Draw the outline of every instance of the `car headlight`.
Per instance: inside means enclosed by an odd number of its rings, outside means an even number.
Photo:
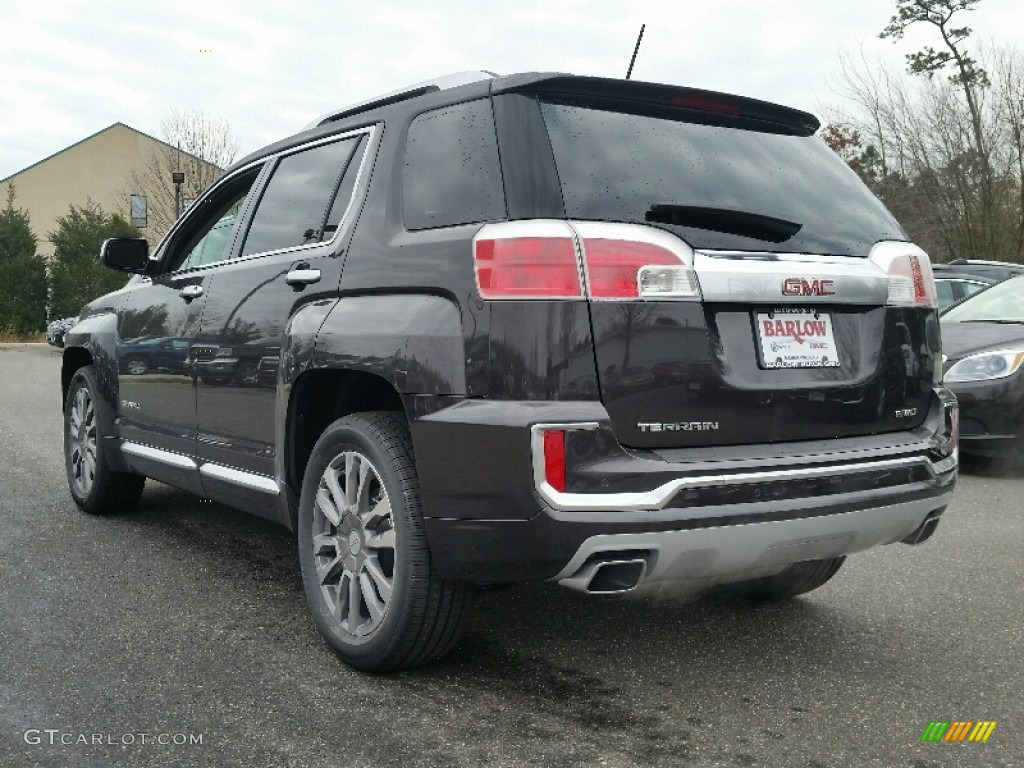
[[[980,353],[969,356],[955,363],[944,376],[945,382],[983,381],[1004,378],[1009,376],[1016,372],[1024,361],[1024,351],[1018,350],[997,350],[989,352]]]

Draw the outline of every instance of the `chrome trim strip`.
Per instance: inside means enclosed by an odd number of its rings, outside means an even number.
[[[935,463],[921,455],[882,460],[833,464],[827,466],[768,471],[702,475],[678,478],[649,491],[599,494],[560,492],[547,483],[544,470],[543,433],[549,430],[592,430],[600,427],[596,422],[577,423],[542,423],[531,426],[531,445],[535,487],[541,498],[553,508],[562,511],[599,511],[603,510],[636,511],[663,509],[674,496],[682,490],[828,477],[865,472],[907,468],[922,464],[933,477],[952,471],[957,465],[957,459],[954,455]]]
[[[765,304],[845,304],[885,306],[888,297],[889,276],[867,258],[810,254],[696,250],[694,257],[694,267],[705,302],[735,302]],[[794,278],[809,281],[832,280],[829,289],[834,293],[827,295],[787,295],[783,293],[783,281]]]
[[[276,495],[280,492],[277,482],[272,478],[212,463],[204,463],[199,468],[200,473],[205,476],[261,492]]]
[[[121,451],[127,454],[159,462],[180,468],[195,470],[197,466],[194,460],[184,455],[124,440],[121,444]]]

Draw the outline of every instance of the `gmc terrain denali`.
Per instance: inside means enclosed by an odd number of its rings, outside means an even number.
[[[694,593],[714,588],[756,598],[783,598],[813,590],[831,578],[847,555],[876,545],[926,540],[950,501],[957,470],[956,402],[944,387],[934,284],[928,259],[843,162],[814,135],[819,123],[808,114],[765,102],[681,87],[557,74],[494,76],[481,71],[421,85],[334,113],[233,165],[180,219],[151,255],[145,240],[108,240],[100,253],[107,266],[136,274],[124,289],[92,301],[68,336],[62,371],[67,475],[75,503],[90,513],[114,512],[137,504],[147,476],[273,520],[297,532],[301,572],[313,619],[328,643],[351,665],[366,670],[395,669],[437,659],[454,644],[474,585],[547,579],[597,595],[674,586]],[[140,339],[172,339],[182,350],[180,366],[138,365]]]

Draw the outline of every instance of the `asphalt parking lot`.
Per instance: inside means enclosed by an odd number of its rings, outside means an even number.
[[[0,350],[0,766],[657,766],[908,767],[1024,765],[1024,471],[976,467],[962,478],[954,501],[933,539],[920,547],[889,546],[851,558],[832,582],[804,598],[765,607],[704,601],[594,599],[545,583],[480,594],[471,628],[454,654],[433,667],[390,676],[367,676],[344,667],[319,639],[305,611],[293,539],[281,528],[151,482],[136,514],[107,518],[82,515],[67,495],[61,452],[58,351],[39,345]],[[986,743],[920,743],[929,721],[997,721]]]

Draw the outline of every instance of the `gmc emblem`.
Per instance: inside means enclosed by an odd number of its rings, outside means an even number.
[[[830,279],[815,279],[809,281],[803,278],[790,277],[784,280],[782,284],[782,294],[788,296],[828,296],[835,295],[834,285],[834,281]]]

